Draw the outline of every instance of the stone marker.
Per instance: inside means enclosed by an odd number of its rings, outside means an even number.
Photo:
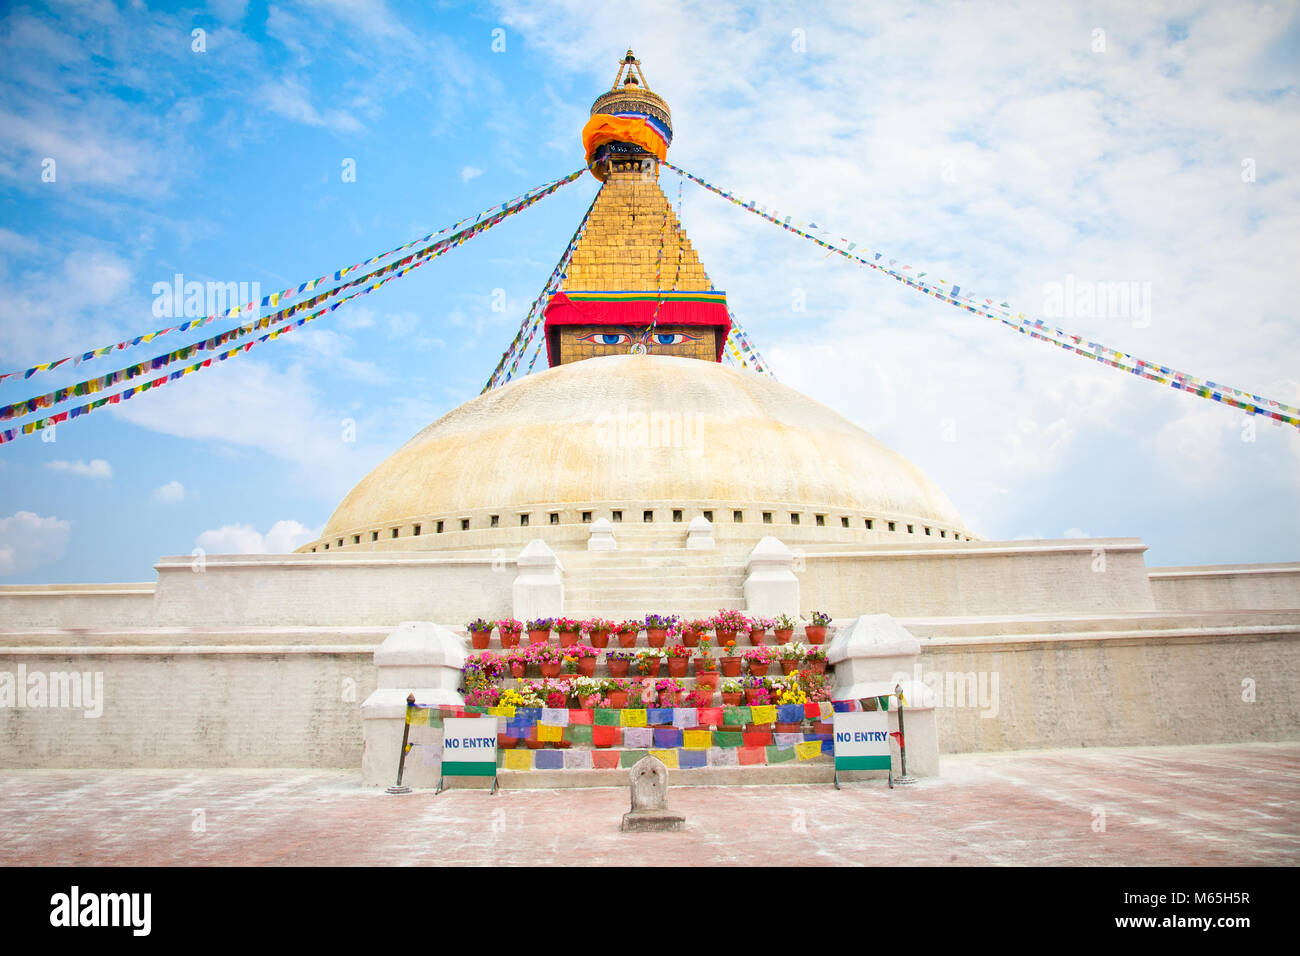
[[[647,755],[630,769],[631,810],[623,816],[620,829],[624,831],[678,831],[684,828],[684,817],[669,811],[666,804],[667,786],[667,767],[655,757]]]

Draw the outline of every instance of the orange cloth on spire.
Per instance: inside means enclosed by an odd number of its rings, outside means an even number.
[[[621,117],[603,113],[593,115],[582,130],[582,139],[588,162],[590,162],[597,147],[610,142],[628,142],[642,147],[662,161],[666,159],[667,146],[662,136],[641,117]]]

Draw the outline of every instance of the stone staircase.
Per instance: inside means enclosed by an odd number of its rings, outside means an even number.
[[[744,609],[745,556],[717,551],[693,551],[679,548],[670,550],[632,550],[601,552],[568,552],[560,555],[565,591],[565,616],[582,618],[599,617],[617,621],[644,617],[647,613],[678,614],[686,618],[708,616],[721,609]]]

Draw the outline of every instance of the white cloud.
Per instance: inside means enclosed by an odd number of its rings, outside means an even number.
[[[182,483],[174,479],[155,489],[153,496],[154,500],[163,503],[175,503],[185,500],[186,491]]]
[[[460,177],[463,182],[467,183],[473,179],[482,175],[485,170],[471,165],[465,165],[460,172]]]
[[[0,575],[4,575],[27,571],[57,560],[65,553],[71,531],[71,522],[53,517],[40,517],[29,511],[19,511],[8,517],[0,519]]]
[[[72,474],[85,477],[109,479],[113,474],[111,464],[103,459],[94,459],[89,462],[80,461],[54,460],[45,463],[45,467],[53,471]]]
[[[196,540],[196,546],[211,554],[281,554],[290,553],[303,544],[316,538],[318,533],[294,520],[282,520],[276,522],[264,536],[251,525],[241,524],[228,525],[201,533]]]

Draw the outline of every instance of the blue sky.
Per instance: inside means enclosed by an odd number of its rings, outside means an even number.
[[[1300,224],[1296,8],[1261,4],[846,4],[815,8],[677,3],[592,8],[590,4],[227,3],[11,4],[0,24],[0,364],[7,371],[155,329],[152,286],[181,272],[187,279],[260,283],[264,294],[351,264],[568,173],[582,165],[579,129],[629,43],[675,115],[672,160],[708,180],[1037,315],[1049,308],[1051,287],[1125,282],[1147,303],[1123,315],[1081,314],[1051,321],[1133,353],[1300,406],[1295,261]],[[681,217],[707,268],[782,380],[835,408],[919,464],[984,537],[1141,536],[1151,565],[1300,560],[1300,438],[1292,428],[1248,427],[1239,413],[1081,360],[844,263],[686,183]],[[0,582],[149,580],[161,554],[286,549],[314,535],[349,488],[423,425],[478,393],[596,191],[587,177],[442,258],[253,353],[58,428],[54,443],[28,437],[0,448]],[[201,337],[216,327],[0,388],[6,404]],[[56,181],[41,181],[43,159],[55,159]],[[663,189],[676,202],[677,176],[664,173]]]

